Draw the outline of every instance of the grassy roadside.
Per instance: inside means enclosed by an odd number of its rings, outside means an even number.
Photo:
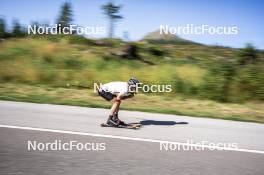
[[[230,120],[264,123],[264,103],[254,103],[252,102],[243,104],[223,103],[219,103],[214,101],[206,100],[185,99],[181,97],[159,96],[154,95],[138,94],[135,98],[124,101],[122,105],[122,109],[150,112],[174,114],[194,116],[197,117],[216,118]],[[110,104],[101,98],[91,90],[66,88],[60,87],[51,87],[43,85],[31,85],[7,83],[2,83],[0,86],[0,100],[21,101],[39,103],[44,103],[68,105],[102,108],[109,108]]]

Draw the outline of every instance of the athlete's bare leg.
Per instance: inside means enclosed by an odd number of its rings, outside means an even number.
[[[114,115],[118,116],[118,114],[120,107],[121,101],[120,103],[117,107],[115,113],[114,111]]]
[[[116,99],[115,97],[112,101],[113,104],[110,110],[110,115],[113,116],[115,114],[119,111],[119,107],[121,103],[121,101],[120,100],[116,100]]]

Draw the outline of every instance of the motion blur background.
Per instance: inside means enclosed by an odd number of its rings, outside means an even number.
[[[109,107],[110,105],[93,92],[93,83],[116,81],[126,81],[132,76],[136,76],[143,84],[171,84],[173,88],[173,93],[140,93],[133,99],[126,100],[122,106],[124,109],[157,112],[245,121],[264,122],[264,69],[263,14],[262,10],[263,2],[255,0],[244,2],[232,0],[228,1],[157,1],[91,1],[78,0],[74,1],[44,1],[40,2],[27,0],[21,1],[10,0],[12,1],[2,0],[0,7],[0,99],[7,100],[62,104],[96,107]],[[166,25],[179,26],[187,24],[221,26],[238,26],[240,34],[233,36],[203,35],[185,35],[159,34],[159,25]],[[107,34],[98,36],[94,35],[89,36],[71,35],[28,35],[27,26],[31,24],[42,26],[52,26],[57,23],[65,27],[74,24],[82,26],[104,26],[107,30]]]

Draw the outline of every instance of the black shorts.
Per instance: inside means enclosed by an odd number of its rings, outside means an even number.
[[[110,101],[115,97],[117,96],[109,92],[107,92],[103,90],[99,91],[98,89],[98,94],[105,99],[105,100]]]

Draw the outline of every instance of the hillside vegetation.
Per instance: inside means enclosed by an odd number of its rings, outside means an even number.
[[[39,85],[52,88],[62,88],[77,89],[84,88],[92,90],[94,82],[126,81],[132,76],[136,77],[145,84],[171,84],[173,88],[173,93],[147,94],[143,94],[141,97],[142,102],[147,97],[146,103],[136,108],[141,110],[148,109],[148,111],[164,112],[169,111],[168,107],[164,110],[157,110],[152,107],[151,97],[160,98],[160,104],[171,101],[171,113],[190,114],[195,115],[191,108],[182,112],[177,107],[176,99],[191,99],[201,101],[211,100],[220,102],[245,103],[253,103],[257,106],[263,104],[264,96],[264,72],[263,51],[256,51],[256,59],[251,60],[247,54],[246,50],[229,48],[217,46],[208,46],[190,42],[185,44],[177,43],[154,43],[147,40],[143,40],[139,42],[128,43],[115,39],[105,39],[97,40],[87,39],[77,36],[35,36],[37,37],[15,38],[9,39],[0,43],[0,78],[2,93],[9,91],[4,88],[17,85],[22,87],[27,84],[34,87]],[[199,111],[196,116],[213,117],[231,119],[234,115],[227,112],[224,117],[219,113],[212,112],[210,113]],[[246,117],[246,115],[240,120],[255,121],[262,122],[263,118],[262,111],[251,111],[252,116]],[[8,99],[8,94],[2,94],[1,98],[10,100],[26,98],[18,98],[19,88],[18,87]],[[237,120],[242,114],[240,113],[235,115]],[[165,106],[160,105],[158,109],[164,109]],[[127,105],[126,109],[131,109]]]

